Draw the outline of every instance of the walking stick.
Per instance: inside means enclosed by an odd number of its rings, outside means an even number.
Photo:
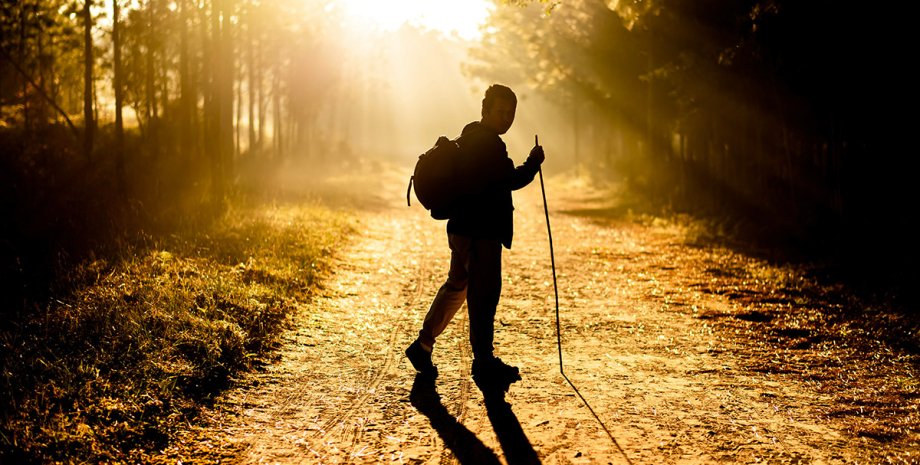
[[[556,324],[557,342],[560,372],[564,376],[561,342],[561,336],[559,310],[559,301],[557,281],[554,257],[554,253],[552,236],[550,224],[544,183],[541,166],[538,171],[539,175],[548,235],[551,261],[555,300],[555,308]],[[535,135],[535,146],[539,146],[538,135]]]
[[[561,344],[561,336],[559,306],[559,298],[554,256],[553,243],[544,183],[541,166],[538,171],[539,175],[548,235],[554,288],[557,342],[560,373],[563,377],[573,389],[598,422],[628,463],[632,465],[631,461],[608,429],[573,383],[564,372]],[[538,137],[539,136],[535,135],[535,146],[539,146]]]

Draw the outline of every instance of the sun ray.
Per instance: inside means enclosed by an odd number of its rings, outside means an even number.
[[[341,9],[351,27],[368,27],[386,31],[393,31],[407,24],[437,31],[448,36],[456,36],[465,40],[478,40],[481,36],[480,28],[486,21],[495,4],[487,0],[402,0],[383,2],[376,0],[337,0],[331,7]]]

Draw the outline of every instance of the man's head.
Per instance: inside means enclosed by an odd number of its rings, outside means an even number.
[[[507,132],[513,122],[515,115],[517,99],[513,91],[509,88],[505,86],[497,84],[493,84],[486,90],[485,95],[482,101],[482,116],[481,123],[493,128],[499,134],[503,134]]]

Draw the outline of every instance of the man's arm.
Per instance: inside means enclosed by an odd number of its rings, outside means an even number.
[[[536,145],[531,151],[526,161],[521,165],[514,168],[510,181],[510,186],[511,190],[517,190],[522,188],[532,182],[545,158],[542,146]]]
[[[513,161],[509,158],[504,143],[496,137],[494,141],[482,141],[481,145],[472,145],[470,152],[470,162],[474,168],[471,174],[469,187],[472,193],[477,193],[496,188],[507,188],[511,190],[518,190],[532,182],[537,173],[544,158],[542,146],[535,146],[526,160],[522,165],[515,167]]]

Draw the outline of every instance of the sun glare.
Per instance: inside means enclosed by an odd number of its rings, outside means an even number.
[[[406,24],[438,31],[448,36],[456,35],[463,39],[470,40],[479,39],[481,35],[480,28],[486,21],[493,6],[489,0],[399,0],[391,1],[369,0],[337,0],[336,5],[341,8],[350,22],[359,27],[371,27],[386,31],[393,31]]]

